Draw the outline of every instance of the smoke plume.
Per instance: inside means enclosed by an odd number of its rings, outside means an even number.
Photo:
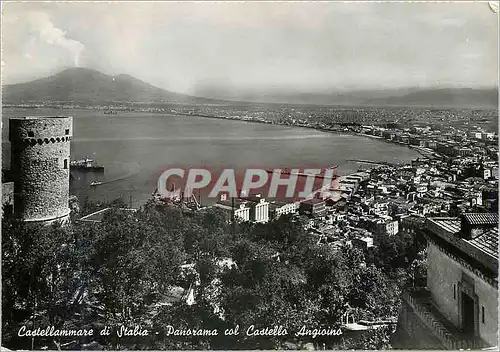
[[[66,32],[54,25],[47,14],[43,12],[36,11],[29,14],[29,23],[34,31],[38,32],[40,39],[45,42],[52,45],[58,46],[67,50],[72,56],[75,67],[79,67],[79,63],[80,57],[84,49],[84,44],[76,40],[71,39],[66,36]]]

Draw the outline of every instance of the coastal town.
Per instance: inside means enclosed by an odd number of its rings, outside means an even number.
[[[332,253],[355,249],[365,254],[357,258],[365,266],[376,253],[383,252],[405,238],[418,242],[423,235],[432,244],[432,233],[441,233],[432,229],[434,219],[444,219],[453,224],[455,233],[462,233],[467,226],[477,226],[491,229],[472,239],[486,258],[496,255],[497,239],[494,228],[498,228],[498,218],[492,218],[498,211],[498,134],[474,122],[470,125],[441,129],[439,125],[406,127],[402,122],[383,125],[348,123],[319,126],[292,119],[292,125],[317,129],[334,133],[350,133],[402,145],[417,151],[421,155],[409,163],[356,159],[348,159],[359,166],[355,173],[336,175],[330,183],[324,184],[306,197],[299,199],[266,199],[265,194],[252,193],[230,198],[222,194],[216,204],[202,205],[196,194],[174,198],[164,198],[156,192],[144,210],[128,208],[123,202],[119,209],[109,204],[95,205],[93,209],[79,209],[78,200],[62,189],[66,181],[61,181],[63,198],[54,198],[57,203],[49,201],[54,194],[53,188],[47,189],[46,207],[41,209],[35,198],[30,198],[24,211],[32,211],[34,217],[43,210],[44,218],[63,215],[80,226],[105,226],[118,209],[120,216],[133,217],[152,206],[169,209],[176,206],[183,213],[204,217],[222,213],[233,232],[245,223],[264,226],[283,223],[298,221],[316,249],[324,248]],[[411,335],[414,331],[412,322],[396,310],[415,310],[419,319],[430,326],[442,326],[432,332],[442,339],[439,346],[491,346],[494,333],[471,339],[458,332],[451,341],[447,319],[435,312],[430,316],[424,303],[417,303],[420,298],[412,296],[432,289],[432,262],[445,259],[427,251],[412,254],[419,256],[428,267],[427,273],[412,274],[413,291],[404,291],[402,300],[393,307],[396,311],[374,315],[368,311],[355,314],[357,321],[349,321],[350,308],[344,308],[340,327],[345,331],[361,332],[390,326],[393,346],[416,346],[407,341],[397,342],[395,337],[404,330]],[[179,292],[169,299],[182,305],[192,306],[205,292],[198,286],[202,283],[198,279],[178,287]],[[15,211],[15,183],[4,179],[2,185],[4,215]],[[487,258],[485,268],[480,277],[495,285],[497,265]],[[10,121],[22,126],[38,126],[53,120],[49,118],[18,118]],[[235,265],[235,258],[216,257],[218,270]],[[190,262],[181,265],[183,275],[200,275]],[[419,271],[417,258],[401,266],[408,271]],[[65,141],[71,139],[71,119],[65,128]],[[44,153],[51,153],[50,149],[45,150],[44,142],[50,144],[53,138],[41,139]],[[213,297],[209,299],[214,302],[221,300],[215,292],[208,291]],[[12,165],[19,165],[17,151],[13,156]],[[270,256],[279,260],[282,254],[278,252]],[[300,171],[296,176],[304,178],[309,175]],[[35,180],[37,187],[44,187],[43,183]],[[212,307],[216,313],[221,308],[217,305]],[[400,332],[394,335],[396,323]],[[422,243],[415,248],[423,251]],[[10,143],[19,144],[15,137]],[[317,342],[313,348],[321,349]],[[62,168],[69,168],[66,161]],[[62,157],[70,159],[69,154]],[[46,173],[41,171],[40,178]]]
[[[413,287],[408,287],[403,290],[399,316],[378,316],[369,320],[345,321],[342,327],[345,331],[362,331],[397,325],[397,333],[392,332],[391,345],[397,348],[489,348],[496,345],[497,338],[496,321],[494,317],[485,318],[485,311],[496,306],[496,290],[476,296],[474,303],[466,303],[471,294],[465,280],[472,280],[490,290],[497,287],[498,257],[498,134],[473,124],[459,127],[448,126],[444,131],[438,125],[406,128],[395,125],[391,128],[371,125],[344,124],[330,128],[303,123],[302,126],[358,134],[408,146],[422,154],[408,164],[384,162],[373,160],[351,160],[359,164],[358,172],[337,177],[329,186],[322,188],[308,198],[296,202],[263,199],[259,194],[230,200],[222,199],[214,207],[225,212],[228,221],[266,223],[291,214],[302,218],[305,229],[318,245],[337,252],[347,248],[358,248],[368,257],[408,237],[420,242],[425,237],[426,248],[418,253],[426,270],[418,267],[418,259],[410,264]],[[453,287],[453,299],[457,301],[457,284],[460,288],[458,316],[450,318],[456,311],[456,303],[446,301],[448,287]],[[202,210],[199,202],[181,199],[175,203],[191,209]],[[481,324],[473,317],[479,309],[481,304]],[[444,266],[453,273],[450,277],[442,277]],[[316,350],[322,348],[315,343]]]
[[[1,351],[68,350],[257,350],[344,351],[387,350],[498,350],[499,179],[498,40],[498,1],[476,2],[290,2],[82,2],[46,3],[9,1],[2,5],[2,152],[1,229],[2,236]]]
[[[456,216],[461,213],[476,212],[496,212],[498,208],[498,134],[473,125],[468,129],[450,127],[445,131],[430,127],[388,128],[370,125],[338,125],[329,130],[322,124],[319,129],[355,133],[389,142],[405,145],[418,151],[422,156],[414,160],[409,165],[387,163],[374,160],[352,160],[359,164],[360,172],[338,177],[328,191],[330,195],[319,200],[319,195],[313,199],[288,203],[278,200],[251,199],[237,200],[236,211],[244,221],[262,222],[284,214],[294,213],[307,214],[311,217],[311,231],[316,234],[321,241],[338,244],[362,239],[364,246],[372,246],[374,237],[381,232],[393,235],[404,229],[408,218],[423,218],[431,216]],[[251,217],[250,214],[256,214],[254,208],[265,204],[269,207],[262,218]],[[215,205],[223,209],[232,209],[229,200],[224,200]],[[318,127],[302,122],[302,127]]]
[[[324,107],[257,105],[252,108],[229,106],[202,106],[170,105],[158,107],[124,104],[94,107],[63,104],[59,108],[82,108],[123,113],[129,111],[168,114],[179,114],[285,125],[316,129],[326,132],[356,134],[406,146],[422,155],[407,165],[384,163],[374,160],[353,160],[362,172],[337,179],[334,188],[329,190],[333,197],[321,200],[326,206],[315,206],[314,221],[321,228],[328,228],[327,234],[345,233],[343,226],[357,230],[351,232],[372,238],[368,230],[360,232],[360,228],[371,228],[371,224],[383,224],[396,234],[403,218],[410,216],[452,216],[463,212],[480,211],[498,211],[498,133],[496,133],[497,111],[476,109],[384,108]],[[268,219],[283,213],[299,212],[301,204],[286,204],[278,200],[270,200]],[[53,103],[39,105],[29,105],[30,108],[53,107]]]
[[[405,146],[418,152],[421,156],[407,165],[393,164],[376,160],[349,160],[359,165],[360,172],[338,178],[329,191],[332,196],[321,200],[323,205],[314,206],[313,221],[321,228],[329,228],[327,234],[346,233],[340,224],[356,229],[369,227],[373,224],[385,224],[395,235],[402,225],[401,220],[408,216],[453,216],[467,211],[496,212],[498,208],[498,140],[496,110],[467,109],[385,108],[263,106],[256,105],[253,109],[231,106],[200,106],[172,105],[157,107],[123,104],[93,107],[76,105],[56,105],[61,108],[82,108],[125,113],[129,111],[168,114],[179,114],[285,125],[317,129],[325,132],[355,134]],[[301,212],[300,202],[287,204],[277,199],[264,201],[269,204],[266,220],[281,214]],[[31,105],[30,108],[55,107],[44,103],[43,106]],[[370,238],[369,232],[352,231]],[[226,201],[219,202],[221,209]],[[251,220],[244,216],[242,220]]]

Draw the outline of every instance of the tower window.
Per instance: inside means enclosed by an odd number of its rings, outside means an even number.
[[[28,137],[34,137],[34,132],[32,131],[28,131]]]
[[[453,284],[453,299],[456,299],[456,284]]]
[[[69,131],[71,130],[67,129],[65,131],[65,135],[69,135]]]
[[[482,307],[482,322],[484,325],[485,321],[485,310],[483,305]]]
[[[66,159],[64,159],[64,169],[68,169],[68,160]]]

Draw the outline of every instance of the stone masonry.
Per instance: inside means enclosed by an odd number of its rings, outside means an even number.
[[[70,142],[73,134],[72,117],[22,117],[20,118],[11,118],[9,122],[9,137],[11,144],[11,166],[14,178],[14,213],[27,221],[44,221],[65,220],[68,216],[70,211],[68,206],[69,196],[70,161]]]

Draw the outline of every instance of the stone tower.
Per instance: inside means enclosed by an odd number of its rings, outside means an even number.
[[[68,204],[69,198],[70,156],[70,143],[73,131],[72,126],[72,117],[23,117],[9,119],[9,137],[11,144],[11,167],[14,180],[14,212],[28,222],[67,221],[70,211]]]

